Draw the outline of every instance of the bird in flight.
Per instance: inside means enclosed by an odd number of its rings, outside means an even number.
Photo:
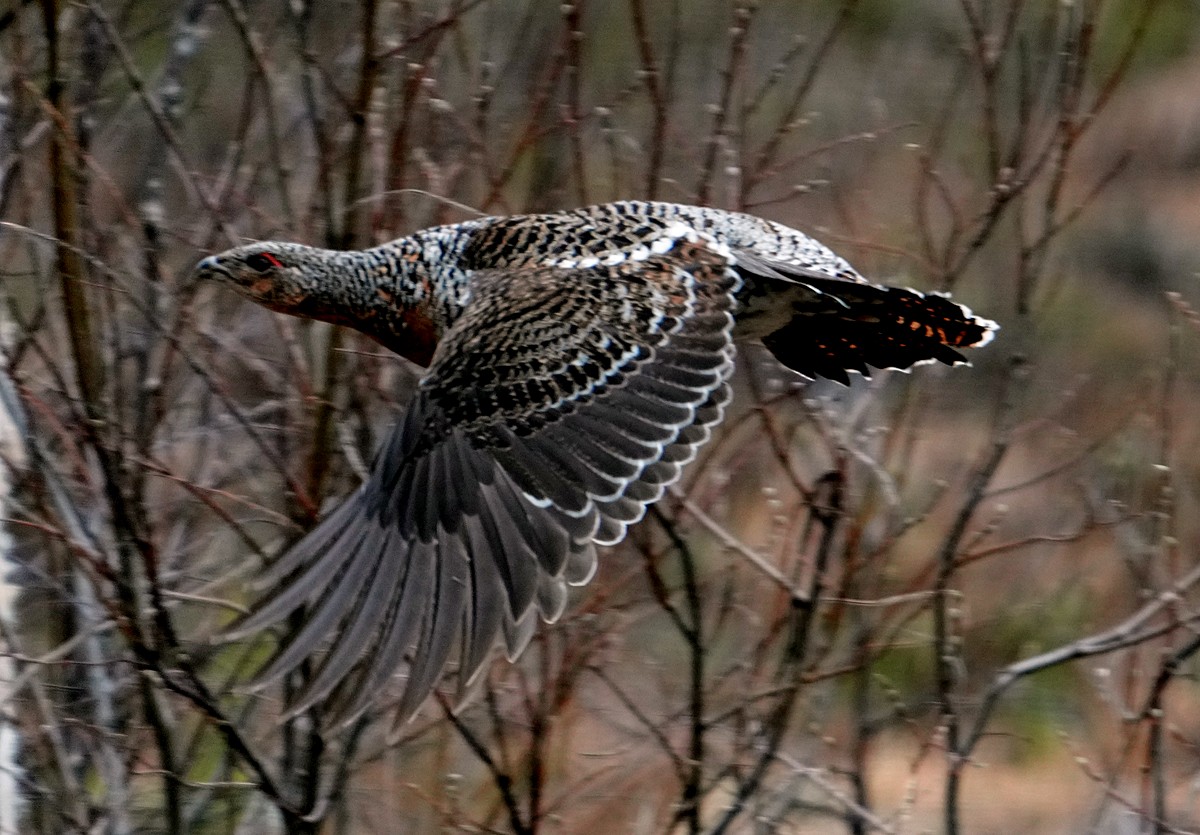
[[[226,634],[231,640],[256,634],[303,609],[300,621],[256,680],[265,685],[312,661],[310,675],[287,709],[292,716],[319,703],[342,722],[362,715],[401,670],[407,672],[397,708],[400,721],[415,713],[453,657],[463,684],[477,674],[501,635],[510,660],[526,646],[539,618],[552,622],[564,611],[568,586],[586,584],[596,569],[596,546],[615,544],[677,477],[723,415],[738,341],[760,340],[782,364],[801,374],[849,383],[848,372],[965,361],[958,349],[986,345],[997,326],[944,296],[872,284],[828,248],[797,230],[747,214],[661,202],[623,201],[555,213],[483,218],[437,227],[364,251],[334,251],[281,242],[256,242],[204,258],[197,275],[217,280],[271,310],[351,327],[427,369],[411,404],[377,454],[365,483],[266,570],[267,593]]]

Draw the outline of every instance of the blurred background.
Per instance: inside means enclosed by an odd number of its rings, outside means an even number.
[[[0,470],[7,581],[2,603],[0,832],[211,833],[632,832],[1180,832],[1200,829],[1200,494],[1200,48],[1200,5],[1193,0],[575,0],[183,0],[0,0]],[[513,666],[502,659],[465,695],[450,678],[413,723],[394,727],[386,705],[349,729],[324,729],[319,712],[279,723],[283,692],[241,689],[274,641],[217,647],[208,639],[253,598],[253,576],[356,484],[421,371],[347,330],[282,318],[189,277],[198,257],[250,239],[283,239],[339,248],[371,246],[425,226],[489,214],[550,210],[621,198],[651,198],[748,211],[810,232],[875,280],[950,293],[1004,328],[966,367],[879,373],[848,386],[795,379],[753,345],[740,350],[736,404],[675,492],[603,558],[597,576]]]

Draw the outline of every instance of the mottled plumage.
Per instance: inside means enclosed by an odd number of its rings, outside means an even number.
[[[956,348],[984,345],[996,326],[944,297],[870,285],[845,261],[803,233],[749,215],[673,204],[626,201],[551,214],[482,219],[433,228],[364,252],[335,252],[285,243],[253,243],[203,260],[197,269],[274,310],[353,327],[428,369],[409,408],[375,459],[367,482],[267,571],[273,589],[228,634],[250,636],[304,607],[303,623],[258,678],[267,683],[314,657],[317,666],[290,708],[296,712],[324,700],[341,720],[359,715],[399,669],[408,672],[398,714],[411,716],[456,652],[462,682],[477,673],[500,634],[514,658],[531,636],[537,617],[554,621],[565,607],[567,584],[585,584],[596,569],[595,545],[617,543],[694,455],[728,402],[735,339],[760,339],[784,364],[803,374],[848,381],[847,372],[962,359]]]

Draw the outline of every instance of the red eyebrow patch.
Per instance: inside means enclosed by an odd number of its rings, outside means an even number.
[[[283,266],[280,260],[270,253],[265,251],[260,251],[248,256],[245,260],[246,266],[255,271],[260,273],[264,273],[273,268],[281,269]]]

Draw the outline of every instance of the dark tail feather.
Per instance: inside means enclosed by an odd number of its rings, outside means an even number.
[[[970,310],[941,295],[925,295],[913,290],[808,278],[805,282],[826,295],[813,301],[827,300],[822,304],[798,306],[791,322],[762,339],[764,344],[783,365],[808,377],[822,376],[848,385],[848,370],[869,376],[869,367],[906,369],[916,364],[936,360],[950,365],[967,361],[956,348],[980,347],[991,340],[997,324],[972,314]]]

